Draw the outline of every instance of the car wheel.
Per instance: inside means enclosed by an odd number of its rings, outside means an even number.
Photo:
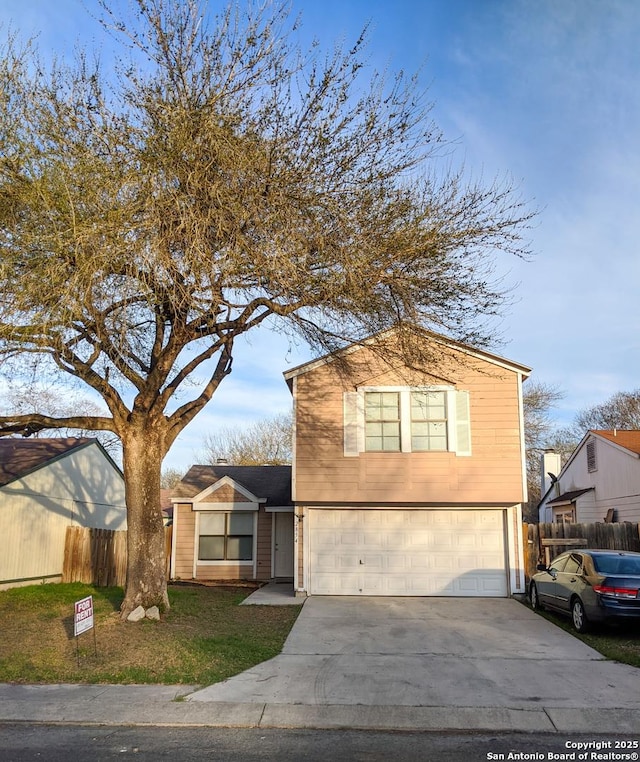
[[[532,583],[530,587],[530,602],[533,610],[541,610],[543,607],[541,603],[539,598],[536,584]]]
[[[575,598],[572,603],[571,608],[571,612],[573,624],[574,627],[577,632],[582,633],[586,632],[589,628],[589,623],[582,602],[579,598]]]

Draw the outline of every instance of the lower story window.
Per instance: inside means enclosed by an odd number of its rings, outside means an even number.
[[[253,513],[245,512],[211,512],[200,514],[198,560],[203,561],[236,561],[251,562],[253,558],[253,534],[254,518]]]
[[[567,509],[554,510],[553,514],[554,522],[563,524],[568,523],[575,523],[575,517],[574,512],[572,508],[565,508]]]

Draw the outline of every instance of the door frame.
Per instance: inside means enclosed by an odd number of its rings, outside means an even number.
[[[295,564],[295,543],[294,520],[294,512],[293,507],[284,507],[267,509],[272,515],[271,540],[271,579],[281,578],[293,580]],[[291,559],[291,565],[290,574],[282,575],[277,575],[278,535],[278,527],[286,526],[283,522],[289,519],[284,519],[283,514],[290,517],[291,527],[291,547],[290,551]],[[277,520],[282,516],[279,521]]]

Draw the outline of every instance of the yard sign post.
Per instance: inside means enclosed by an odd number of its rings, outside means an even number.
[[[79,649],[78,635],[92,628],[94,632],[94,652],[97,657],[97,650],[96,637],[94,625],[94,619],[93,600],[91,595],[79,601],[75,602],[74,609],[74,634],[76,641],[76,649],[78,666],[80,666]]]

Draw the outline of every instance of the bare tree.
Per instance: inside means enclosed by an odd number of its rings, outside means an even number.
[[[525,518],[529,520],[536,520],[537,513],[536,508],[541,496],[540,471],[541,456],[546,448],[554,447],[556,436],[555,425],[551,417],[551,413],[555,405],[564,397],[564,393],[556,387],[542,382],[530,381],[523,386],[524,433],[525,437],[528,501],[525,511]]]
[[[161,489],[173,489],[186,473],[184,470],[173,467],[169,467],[162,470],[161,479]]]
[[[616,393],[603,403],[597,404],[578,413],[573,423],[572,428],[578,440],[590,429],[601,430],[611,430],[615,429],[628,430],[640,430],[640,389],[629,392],[620,392]]]
[[[562,426],[554,429],[550,434],[547,440],[547,448],[551,449],[560,454],[561,458],[561,463],[564,465],[577,446],[582,436],[576,436],[574,429],[570,426]]]
[[[204,443],[203,462],[215,464],[219,459],[224,459],[234,465],[282,465],[291,463],[292,455],[293,422],[291,413],[277,415],[245,426],[225,427],[207,436]]]
[[[20,412],[0,418],[0,434],[29,434],[56,426],[111,431],[122,440],[128,519],[128,570],[122,617],[139,605],[168,607],[160,497],[161,462],[177,436],[204,407],[231,371],[236,338],[263,324],[301,336],[314,347],[328,351],[390,326],[398,326],[397,354],[420,350],[402,327],[420,325],[478,344],[491,337],[491,322],[509,296],[493,274],[496,250],[526,255],[522,236],[531,216],[508,181],[484,185],[438,169],[443,143],[415,81],[400,75],[387,81],[364,66],[364,35],[351,46],[324,56],[317,46],[301,51],[287,5],[249,4],[246,13],[231,6],[209,24],[196,0],[132,0],[129,17],[115,17],[102,0],[103,22],[122,49],[122,65],[115,77],[84,53],[75,63],[44,66],[31,46],[8,40],[0,58],[0,346],[6,369],[18,375],[25,357],[38,356],[60,375],[81,380],[103,399],[109,414],[59,416]],[[193,386],[195,370],[205,381]]]

